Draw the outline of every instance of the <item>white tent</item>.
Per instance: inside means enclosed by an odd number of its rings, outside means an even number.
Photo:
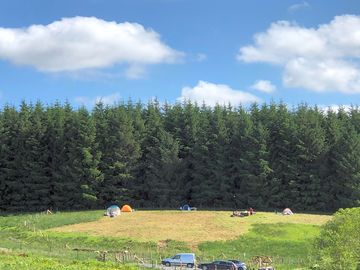
[[[293,213],[290,208],[285,208],[282,213],[284,215],[293,215]]]

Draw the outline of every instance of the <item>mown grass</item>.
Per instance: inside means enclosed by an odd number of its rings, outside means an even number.
[[[0,217],[0,247],[9,248],[11,253],[24,252],[40,264],[43,257],[50,258],[50,264],[64,264],[65,269],[72,269],[68,261],[84,262],[80,269],[92,269],[86,267],[88,261],[90,266],[99,255],[94,251],[128,251],[140,257],[150,258],[155,261],[176,253],[194,251],[202,262],[220,258],[236,258],[248,261],[253,255],[266,255],[274,257],[282,257],[276,262],[277,269],[294,269],[310,265],[312,242],[319,232],[319,225],[330,219],[330,216],[312,215],[295,215],[291,217],[286,217],[270,213],[259,213],[251,217],[243,218],[230,218],[230,212],[221,212],[199,211],[195,214],[170,211],[151,211],[137,212],[114,219],[102,218],[103,211],[90,211],[86,212],[60,213],[53,215],[24,215]],[[107,237],[84,231],[80,232],[73,229],[80,225],[90,229],[92,224],[104,224],[103,222],[114,225],[108,228],[100,226],[96,230],[108,232]],[[117,227],[122,221],[127,228],[120,236],[116,234]],[[147,232],[149,236],[136,237],[137,231],[142,225],[141,233]],[[86,249],[92,249],[93,251],[83,252],[74,251],[75,248]],[[20,262],[26,260],[25,264],[34,263],[25,258],[17,257]],[[171,225],[183,232],[170,229],[164,233]],[[63,228],[71,228],[70,232],[63,232]],[[194,246],[190,239],[197,239]],[[17,269],[43,269],[41,268],[22,268]],[[205,217],[197,221],[194,217]],[[203,236],[207,234],[212,234],[211,238]],[[138,219],[138,225],[131,226]],[[115,231],[113,236],[107,230]],[[143,223],[145,217],[151,217]],[[180,221],[179,217],[183,217],[185,221]],[[158,233],[161,237],[155,236]],[[308,225],[312,223],[317,225]],[[48,230],[53,228],[57,230]],[[64,225],[75,224],[70,226]]]
[[[209,241],[228,240],[235,239],[239,236],[248,232],[254,224],[281,223],[310,224],[319,225],[323,224],[330,219],[330,216],[322,215],[298,214],[291,216],[284,216],[279,214],[260,212],[255,215],[245,218],[231,217],[231,212],[227,211],[144,211],[139,211],[129,214],[125,213],[114,219],[110,219],[106,217],[93,222],[83,223],[54,228],[53,231],[64,232],[82,232],[96,236],[106,236],[129,237],[138,241],[163,241],[169,239],[186,242],[193,247],[202,242]]]

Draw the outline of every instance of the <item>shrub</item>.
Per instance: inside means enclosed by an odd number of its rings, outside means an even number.
[[[360,269],[360,208],[351,208],[347,209],[341,209],[335,214],[333,219],[323,226],[320,236],[316,241],[316,247],[319,257],[319,269],[334,269],[353,270]]]

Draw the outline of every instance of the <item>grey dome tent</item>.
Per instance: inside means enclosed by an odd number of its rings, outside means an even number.
[[[116,205],[110,205],[112,206],[108,207],[106,212],[105,215],[111,217],[115,217],[121,214],[121,212],[120,208]]]

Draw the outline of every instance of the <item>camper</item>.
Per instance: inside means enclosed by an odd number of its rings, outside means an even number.
[[[174,257],[164,259],[161,263],[166,266],[185,266],[189,268],[193,268],[195,264],[195,254],[193,253],[180,253],[173,256]]]

